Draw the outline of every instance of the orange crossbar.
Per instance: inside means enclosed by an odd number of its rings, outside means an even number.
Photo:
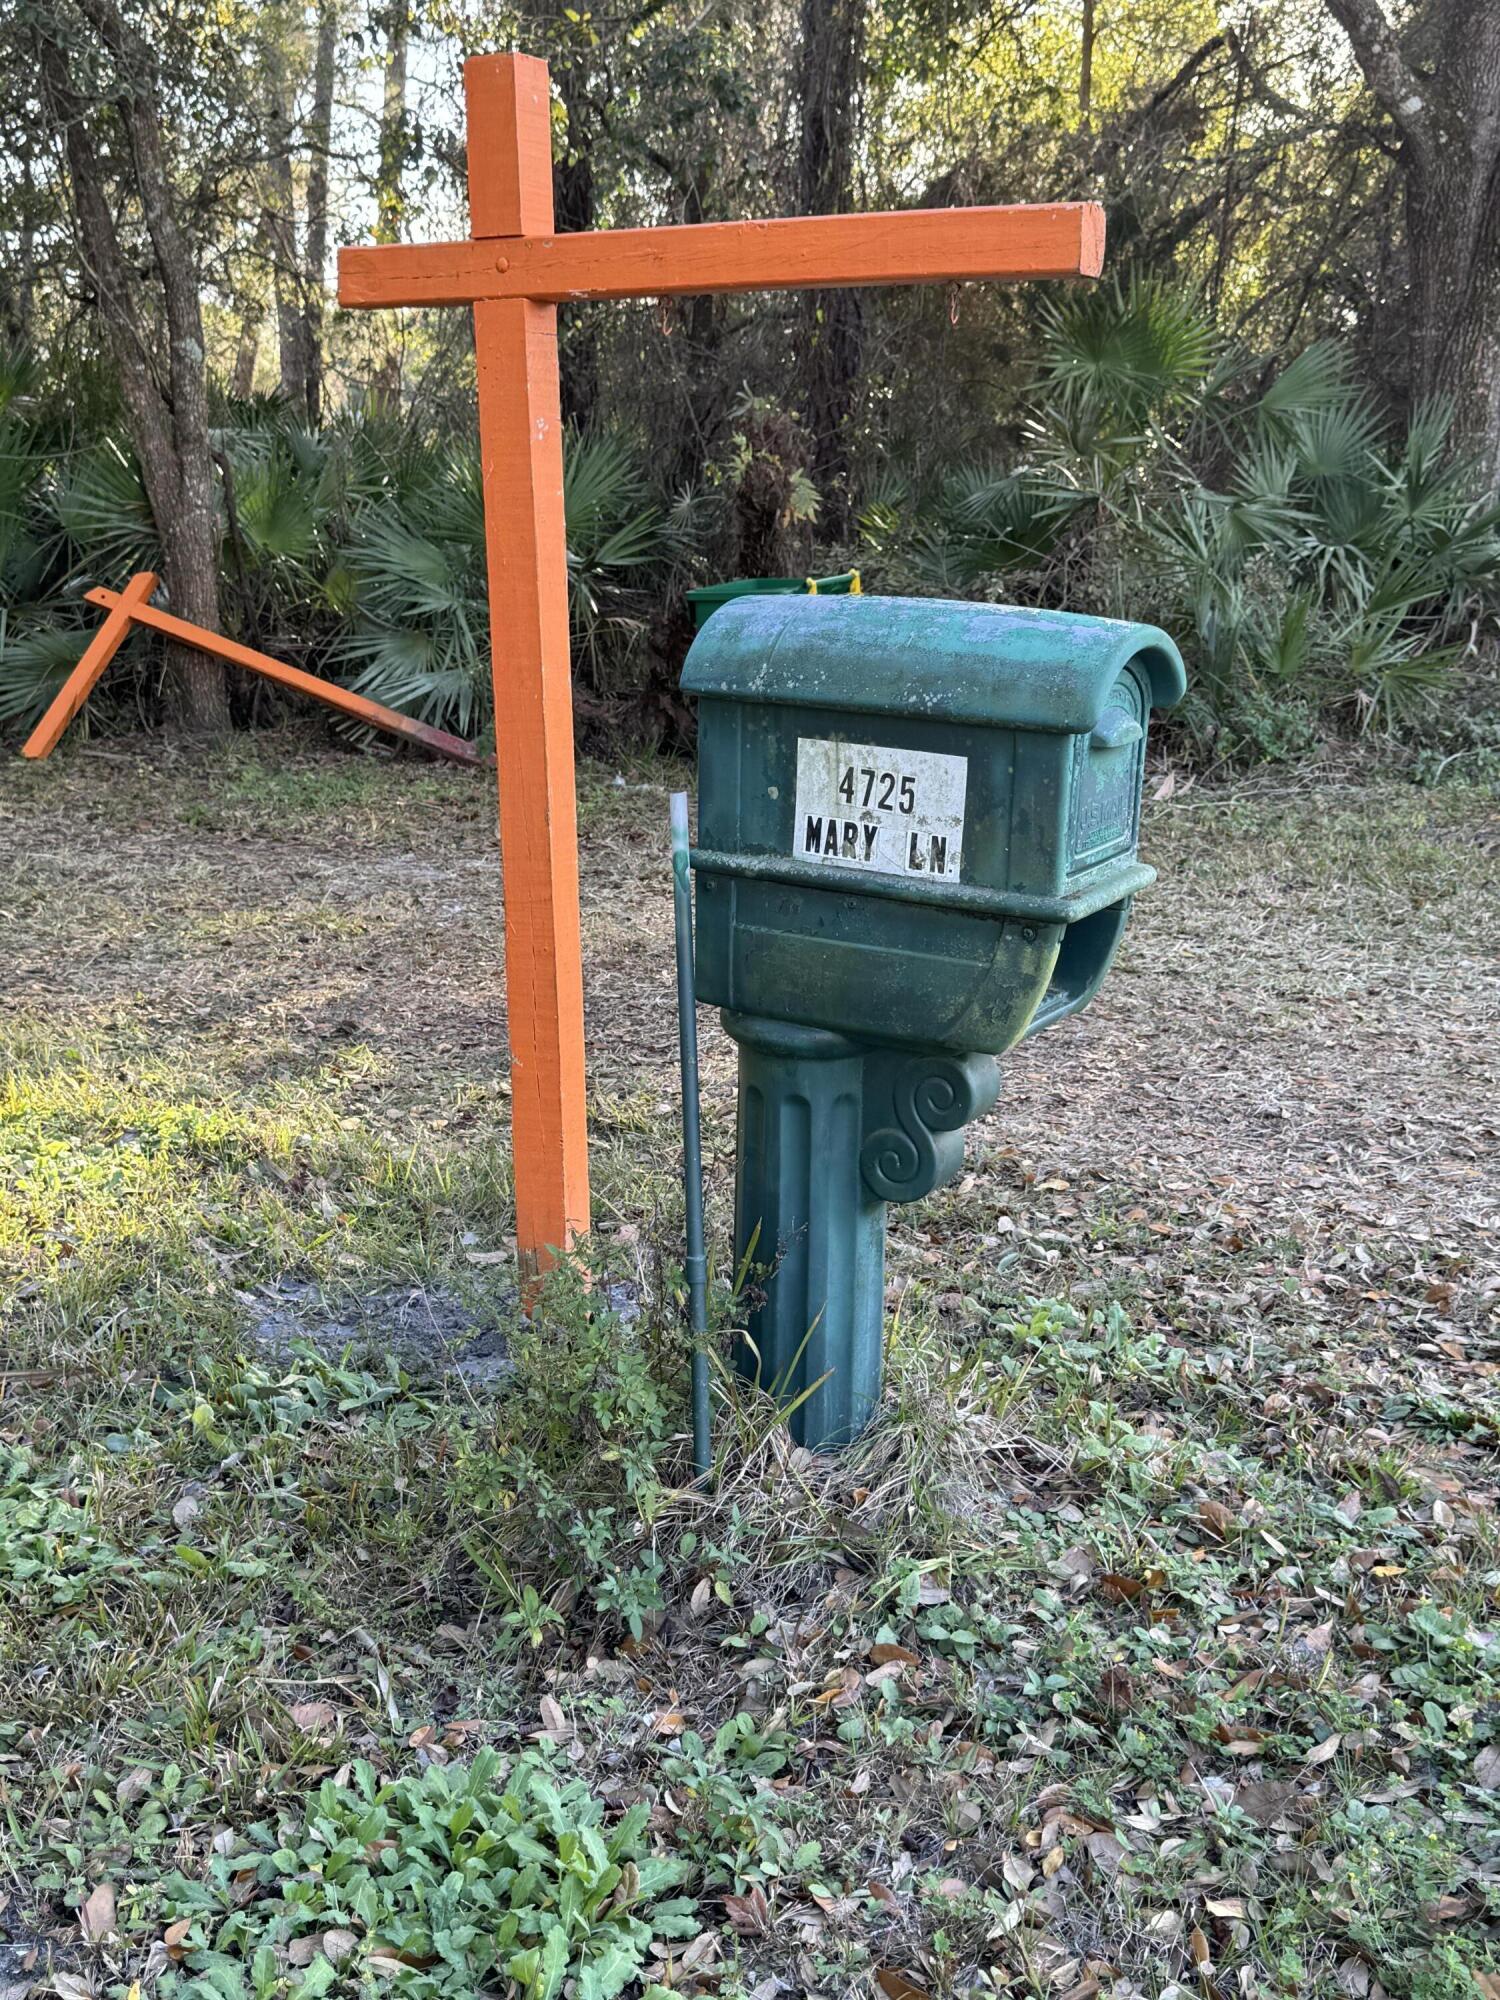
[[[122,593],[99,587],[86,592],[87,601],[108,611],[108,618],[23,748],[22,755],[42,759],[50,753],[113,656],[132,623],[148,626],[175,640],[246,669],[342,711],[362,723],[419,744],[435,754],[472,768],[486,761],[474,745],[320,677],[311,675],[227,638],[155,608],[146,601],[157,586],[157,578],[148,572],[132,576]]]
[[[898,285],[993,278],[1030,279],[1096,276],[1102,267],[1105,216],[1097,204],[1088,202],[877,213],[651,227],[571,234],[516,234],[509,230],[467,241],[344,248],[339,253],[339,297],[344,306],[461,304],[483,299],[527,297],[552,302],[792,288]]]

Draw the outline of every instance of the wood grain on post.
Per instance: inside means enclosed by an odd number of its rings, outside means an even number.
[[[518,1251],[528,1276],[589,1228],[585,1057],[561,410],[555,308],[519,298],[475,302],[475,339],[489,590],[504,893]],[[525,228],[550,231],[553,223],[549,97],[546,64],[528,57],[484,57],[465,64],[471,217],[494,243]]]
[[[22,748],[22,757],[41,760],[48,757],[129,634],[132,618],[157,588],[159,579],[154,573],[140,572],[131,577],[60,690]]]

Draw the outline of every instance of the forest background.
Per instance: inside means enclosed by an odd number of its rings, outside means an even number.
[[[488,653],[470,327],[465,312],[343,315],[331,301],[336,246],[466,233],[460,67],[466,53],[518,45],[552,63],[556,219],[561,230],[963,203],[1098,198],[1108,209],[1107,281],[1094,288],[973,286],[577,307],[561,315],[577,708],[588,737],[679,742],[692,726],[674,691],[690,628],[685,589],[727,575],[862,571],[867,588],[1049,604],[1164,623],[1188,654],[1194,694],[1178,727],[1180,754],[1220,765],[1372,741],[1422,774],[1500,770],[1495,658],[1500,565],[1500,7],[1495,0],[1278,0],[1218,7],[1203,0],[623,0],[615,11],[441,0],[0,0],[0,732],[16,736],[55,691],[95,621],[82,592],[156,568],[173,610],[433,721],[481,735],[488,725]],[[269,717],[274,696],[140,635],[91,706],[90,725],[219,732]]]

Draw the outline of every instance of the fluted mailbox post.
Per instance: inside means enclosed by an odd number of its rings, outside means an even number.
[[[810,1447],[836,1448],[863,1428],[880,1395],[886,1203],[918,1199],[955,1175],[962,1160],[964,1127],[997,1100],[997,1054],[1088,1004],[1113,960],[1133,896],[1155,878],[1136,854],[1149,714],[1184,694],[1185,672],[1174,642],[1158,628],[1055,612],[929,600],[813,596],[739,598],[716,612],[693,642],[681,684],[699,699],[699,842],[692,855],[697,887],[697,990],[740,1047],[735,1247],[763,1272],[737,1365],[793,1404],[792,1434]]]

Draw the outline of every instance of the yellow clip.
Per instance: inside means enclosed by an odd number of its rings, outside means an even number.
[[[856,571],[851,572],[851,581],[849,589],[849,595],[862,595],[862,584],[860,572]]]
[[[818,585],[816,579],[810,577],[805,579],[808,594],[813,595],[818,595]]]

